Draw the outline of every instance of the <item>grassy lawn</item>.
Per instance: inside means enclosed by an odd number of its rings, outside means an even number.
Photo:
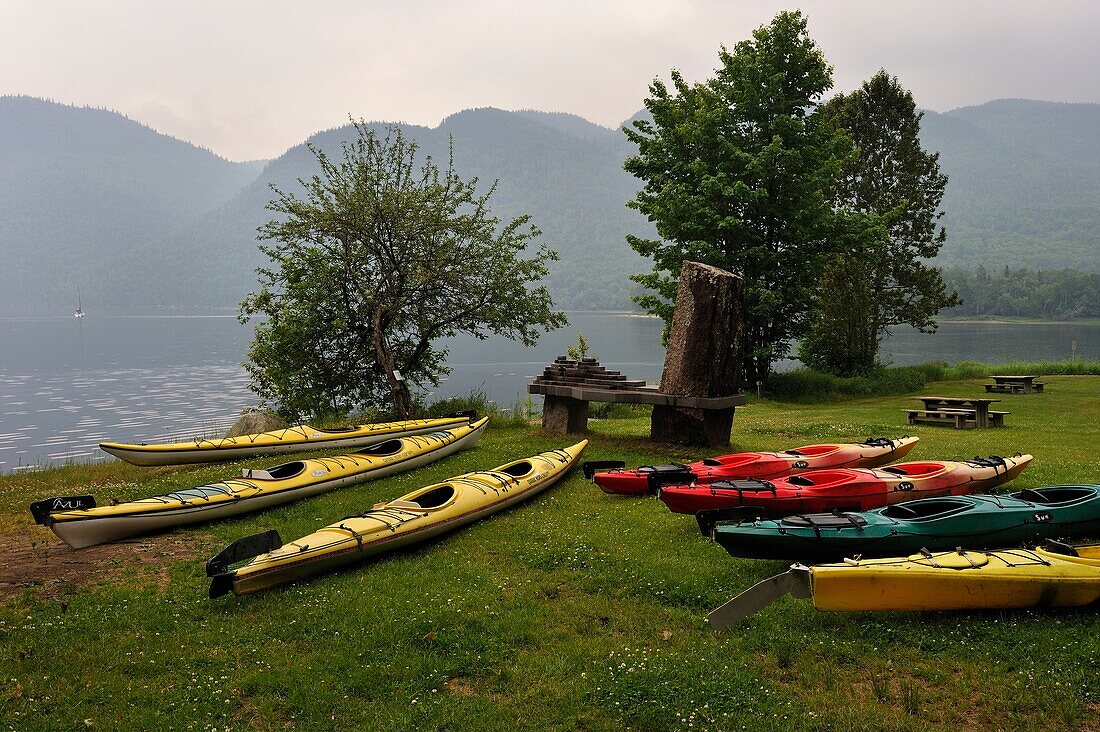
[[[922,614],[826,614],[804,601],[784,599],[729,633],[713,633],[703,615],[751,583],[784,569],[783,563],[736,560],[699,535],[692,518],[670,514],[658,500],[606,496],[577,473],[528,504],[426,545],[346,571],[245,598],[207,600],[203,561],[227,543],[249,533],[276,527],[286,541],[423,484],[567,443],[528,427],[490,427],[479,447],[406,475],[361,485],[269,511],[140,542],[88,564],[92,582],[79,583],[56,566],[71,555],[48,530],[32,525],[25,505],[37,498],[84,491],[125,500],[236,474],[241,464],[185,469],[140,469],[116,463],[0,478],[0,532],[5,550],[20,550],[25,564],[53,580],[7,594],[0,602],[0,718],[12,729],[380,729],[722,729],[1100,729],[1100,620],[1093,610]],[[1000,408],[1012,411],[1003,430],[970,431],[904,426],[905,396],[815,404],[756,402],[738,412],[733,437],[737,449],[774,449],[821,441],[912,434],[922,437],[912,459],[1032,452],[1037,460],[1009,490],[1061,482],[1100,482],[1100,377],[1051,376],[1045,394],[1003,397]],[[701,457],[708,452],[649,445],[648,416],[593,421],[588,459],[624,459],[630,464]],[[927,394],[975,395],[982,380],[930,384]]]

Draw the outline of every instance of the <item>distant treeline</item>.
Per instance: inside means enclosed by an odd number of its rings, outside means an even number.
[[[1057,320],[1069,320],[1075,318],[1100,317],[1100,272],[1082,272],[1070,269],[1042,270],[1017,269],[989,270],[980,265],[977,269],[946,268],[942,270],[947,287],[958,291],[963,300],[962,305],[942,312],[943,316],[1001,316],[1030,317]]]

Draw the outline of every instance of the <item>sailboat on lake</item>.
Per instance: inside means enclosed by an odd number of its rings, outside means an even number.
[[[78,288],[78,306],[74,313],[74,317],[79,319],[84,318],[86,314],[82,309],[81,297],[79,287]]]

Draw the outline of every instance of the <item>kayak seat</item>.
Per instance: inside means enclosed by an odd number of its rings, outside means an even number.
[[[702,460],[703,464],[707,466],[718,467],[724,465],[721,461],[715,458],[706,458]]]
[[[392,501],[376,504],[374,508],[391,508],[406,509],[419,510],[423,508],[420,504],[412,501],[402,500],[398,499]]]

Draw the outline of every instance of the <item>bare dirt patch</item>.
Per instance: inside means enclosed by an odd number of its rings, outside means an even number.
[[[467,697],[471,697],[476,695],[476,691],[474,685],[467,679],[460,676],[447,678],[444,684],[446,689],[453,695]]]
[[[30,588],[40,588],[45,597],[56,599],[85,584],[112,579],[136,569],[140,570],[143,580],[162,588],[168,581],[167,566],[173,562],[187,559],[198,560],[203,557],[209,544],[209,538],[203,535],[187,534],[143,537],[75,550],[51,535],[47,537],[17,533],[0,535],[0,603]]]

